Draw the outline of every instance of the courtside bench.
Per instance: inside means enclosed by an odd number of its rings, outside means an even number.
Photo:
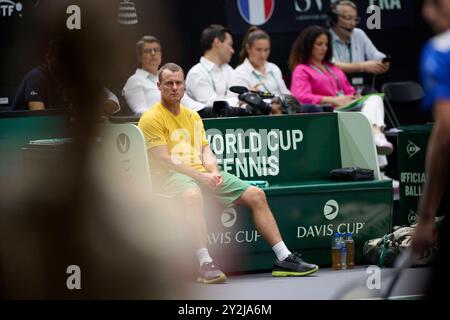
[[[209,119],[204,121],[208,139],[223,169],[236,175],[244,180],[266,180],[270,186],[264,189],[270,206],[276,218],[283,238],[288,247],[301,252],[305,260],[324,265],[331,265],[331,239],[333,231],[353,232],[356,246],[356,263],[362,263],[362,247],[365,241],[381,236],[391,230],[393,201],[391,181],[381,181],[375,147],[373,143],[370,124],[365,116],[356,112],[335,113],[269,117],[253,117],[226,119]],[[267,269],[271,267],[274,259],[273,252],[253,227],[249,210],[241,207],[227,209],[220,215],[208,214],[209,242],[213,252],[222,257],[219,261],[229,270],[235,271]],[[375,180],[363,182],[339,182],[330,180],[329,174],[332,169],[353,166],[374,169]]]
[[[263,180],[269,182],[269,187],[264,188],[270,206],[275,216],[285,242],[290,249],[300,251],[305,260],[324,265],[331,265],[331,239],[333,231],[353,232],[356,246],[356,263],[362,263],[362,245],[369,239],[380,237],[391,229],[392,219],[392,187],[390,181],[380,180],[376,151],[372,138],[370,124],[363,114],[355,112],[297,115],[210,119],[204,121],[207,137],[222,169],[236,175],[244,180]],[[221,212],[207,212],[208,238],[211,253],[228,272],[252,271],[271,269],[274,259],[274,253],[255,229],[248,208],[240,207],[230,207]],[[116,158],[132,159],[131,166],[143,184],[148,176],[147,158],[143,136],[135,125],[129,124],[105,125],[105,143],[109,143],[112,152],[129,137],[130,144],[128,153],[116,152]],[[362,182],[337,182],[329,179],[330,169],[354,166],[373,169],[375,173],[375,180]]]

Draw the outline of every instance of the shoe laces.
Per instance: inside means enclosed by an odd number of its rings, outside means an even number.
[[[304,262],[301,258],[301,254],[297,252],[293,252],[291,255],[294,261],[299,263],[303,263]]]
[[[213,262],[205,262],[207,263],[203,263],[205,264],[203,265],[205,269],[214,270],[220,270],[220,268],[218,264]]]

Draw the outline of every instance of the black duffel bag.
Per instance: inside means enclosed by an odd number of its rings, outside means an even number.
[[[347,181],[354,181],[373,180],[374,178],[374,174],[373,170],[369,169],[364,169],[357,167],[349,167],[345,168],[340,168],[331,170],[330,175],[332,180]]]

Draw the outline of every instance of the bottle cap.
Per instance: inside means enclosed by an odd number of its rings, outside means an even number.
[[[334,235],[336,237],[340,237],[341,235],[341,233],[337,232],[335,232]]]

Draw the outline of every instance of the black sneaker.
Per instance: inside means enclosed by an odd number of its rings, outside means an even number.
[[[273,267],[272,276],[278,277],[293,276],[305,276],[316,272],[319,268],[317,265],[304,262],[300,257],[300,254],[294,252],[290,254],[287,258],[282,261],[276,260]]]
[[[197,278],[197,282],[208,284],[213,284],[226,282],[227,279],[225,273],[222,272],[219,268],[214,262],[210,262],[212,263],[205,263],[200,267]]]

